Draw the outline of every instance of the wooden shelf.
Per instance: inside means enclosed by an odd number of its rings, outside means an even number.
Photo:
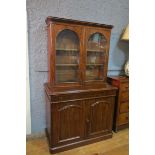
[[[87,52],[104,52],[104,50],[99,50],[87,49]]]
[[[66,51],[70,52],[75,51],[80,51],[77,49],[65,49],[59,48],[55,50],[58,51]]]
[[[56,51],[69,51],[67,52],[76,51],[80,51],[77,49],[66,49],[58,48],[60,49],[56,49]],[[88,52],[104,52],[104,50],[99,50],[87,49]]]
[[[85,64],[88,66],[102,66],[104,64]]]
[[[67,67],[74,66],[78,66],[78,64],[57,64],[55,65],[59,67],[60,65],[60,67],[63,66],[61,67],[66,66],[64,67],[69,66]]]

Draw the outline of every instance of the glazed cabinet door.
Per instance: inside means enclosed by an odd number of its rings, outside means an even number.
[[[97,83],[101,82],[106,81],[108,60],[109,44],[110,32],[109,30],[97,29],[92,28],[88,28],[86,29],[85,48],[86,49],[85,60],[85,81],[87,83],[91,82]]]
[[[53,105],[52,118],[54,120],[53,123],[53,144],[55,145],[59,144],[58,145],[69,143],[71,143],[77,141],[83,138],[84,136],[84,120],[83,101],[70,101],[66,103],[60,103]]]
[[[54,83],[57,85],[79,85],[81,82],[81,59],[82,43],[81,38],[83,34],[82,35],[82,31],[81,27],[77,26],[59,24],[55,24],[53,27],[53,39],[52,37],[53,44],[52,49],[53,47],[52,53],[54,58],[53,59],[53,64],[51,64],[51,67],[53,75],[55,75],[53,78]]]
[[[104,98],[88,100],[86,104],[87,113],[86,114],[86,132],[87,136],[93,137],[101,135],[104,133],[112,130],[112,122],[114,106],[114,98],[112,97],[108,97],[110,98]]]

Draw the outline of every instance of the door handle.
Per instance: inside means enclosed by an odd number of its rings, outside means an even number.
[[[86,120],[87,125],[90,121],[89,119],[86,119]]]
[[[89,135],[90,131],[90,120],[88,119],[86,119],[86,134]]]

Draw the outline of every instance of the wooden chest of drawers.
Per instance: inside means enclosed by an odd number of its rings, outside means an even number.
[[[125,76],[120,76],[116,77],[108,77],[108,82],[112,85],[118,87],[117,97],[116,98],[115,111],[114,115],[113,128],[115,132],[116,130],[116,132],[121,129],[127,128],[129,125],[129,78]]]

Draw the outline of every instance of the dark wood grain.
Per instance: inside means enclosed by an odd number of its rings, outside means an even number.
[[[88,114],[86,115],[88,116],[86,120],[88,121],[88,136],[93,137],[99,136],[104,134],[105,132],[110,131],[112,130],[111,126],[112,122],[111,123],[113,111],[110,111],[113,109],[114,103],[114,97],[110,97],[108,98],[97,98],[93,100],[88,100],[87,103]]]
[[[110,41],[110,37],[112,26],[110,25],[86,22],[79,21],[54,17],[48,17],[46,20],[48,32],[48,82],[44,85],[46,101],[46,133],[48,138],[49,144],[49,148],[50,152],[54,153],[59,152],[79,146],[84,145],[112,137],[112,132],[113,116],[115,99],[117,87],[112,86],[107,83],[107,74],[108,60]],[[58,35],[64,30],[68,30],[75,33],[79,40],[79,68],[76,82],[61,82],[57,81],[56,76],[56,65],[63,66],[64,63],[56,64],[56,50],[61,50],[56,48],[56,43]],[[87,46],[87,42],[91,35],[96,33],[100,34],[105,37],[107,42],[105,52],[104,58],[99,58],[102,63],[103,61],[103,68],[99,70],[99,77],[103,72],[103,78],[100,80],[86,81],[86,72]],[[61,62],[66,62],[67,57],[65,56],[65,60]],[[63,78],[67,77],[62,75],[62,79]],[[64,65],[68,66],[72,64],[70,64]],[[71,65],[75,67],[75,64]],[[124,89],[128,89],[125,86]],[[68,76],[72,74],[68,74]]]
[[[111,29],[107,29],[107,27],[92,27],[90,23],[89,26],[86,24],[80,24],[81,22],[77,25],[76,22],[70,23],[72,22],[67,22],[69,20],[63,20],[65,23],[60,20],[55,20],[55,18],[47,18],[47,21],[57,21],[56,23],[50,22],[48,22],[48,65],[49,63],[48,68],[49,72],[48,77],[48,82],[52,84],[52,85],[56,85],[59,87],[63,86],[67,87],[81,85],[90,85],[94,84],[94,85],[98,84],[102,84],[106,83],[107,75],[108,61],[109,51],[110,41]],[[67,29],[75,32],[79,39],[80,44],[79,46],[80,52],[79,63],[79,67],[78,82],[56,83],[55,75],[56,77],[56,69],[55,71],[56,65],[55,66],[56,56],[56,39],[59,33]],[[90,36],[95,33],[99,33],[103,35],[106,38],[107,42],[105,54],[103,62],[104,62],[103,66],[103,70],[100,71],[101,73],[102,71],[104,76],[102,80],[90,81],[86,81],[86,57],[87,53],[86,51],[87,47],[87,43]]]
[[[98,23],[88,22],[75,20],[71,19],[61,18],[49,16],[48,18],[47,16],[46,23],[49,24],[51,22],[59,22],[72,24],[81,25],[88,26],[101,27],[111,29],[114,27],[111,25],[104,24]]]
[[[108,88],[96,89],[91,88],[91,92],[89,89],[82,91],[83,90],[78,90],[70,92],[71,91],[66,91],[66,93],[61,94],[60,91],[52,95],[49,88],[48,89],[48,84],[45,84],[46,104],[46,113],[48,113],[46,118],[48,123],[46,131],[48,136],[49,142],[49,146],[52,153],[54,153],[69,149],[94,142],[112,137],[112,132],[113,114],[114,106],[116,91],[116,87],[108,86]],[[50,105],[52,107],[49,109]]]

